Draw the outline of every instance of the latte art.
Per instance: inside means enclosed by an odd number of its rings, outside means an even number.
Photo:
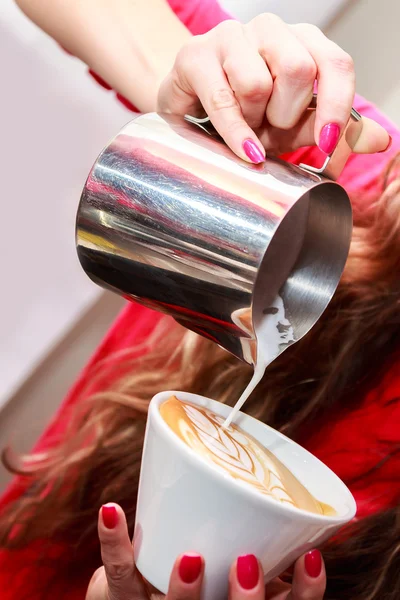
[[[211,412],[172,397],[161,405],[160,412],[163,419],[181,440],[206,460],[213,463],[227,474],[250,485],[261,493],[283,503],[311,512],[319,514],[335,514],[334,510],[316,500],[291,472],[268,450],[261,445],[251,436],[235,425],[223,427],[224,419]]]

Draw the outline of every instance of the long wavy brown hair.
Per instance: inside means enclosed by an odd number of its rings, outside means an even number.
[[[142,445],[149,399],[161,389],[180,389],[209,396],[232,405],[252,376],[252,369],[203,338],[184,330],[166,317],[145,344],[147,352],[138,352],[138,348],[122,352],[117,362],[97,364],[90,376],[103,391],[82,399],[79,403],[63,441],[46,452],[21,458],[19,466],[5,454],[4,459],[9,468],[20,475],[25,493],[5,509],[0,520],[0,547],[19,550],[38,539],[66,543],[69,551],[57,556],[57,570],[69,572],[69,577],[90,577],[91,572],[101,564],[96,528],[98,507],[109,501],[118,502],[126,512],[131,534],[133,530]],[[349,258],[341,282],[333,300],[319,322],[306,337],[291,347],[270,366],[264,379],[247,402],[246,411],[295,439],[305,427],[328,414],[335,407],[355,407],[361,396],[362,386],[370,386],[373,378],[379,377],[387,359],[399,350],[400,312],[400,155],[392,161],[382,180],[382,196],[365,210],[360,210],[361,202],[354,205],[354,231]],[[323,548],[328,576],[327,600],[400,600],[400,509],[395,507],[352,524],[347,534]],[[105,384],[116,367],[119,375],[110,388]],[[45,554],[40,560],[52,560]],[[399,452],[399,445],[391,451]]]

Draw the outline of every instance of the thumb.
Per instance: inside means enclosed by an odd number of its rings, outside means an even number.
[[[353,148],[353,152],[363,154],[382,152],[387,150],[390,145],[391,138],[388,132],[379,124],[375,121],[366,117],[363,117],[363,127],[360,135],[354,145],[349,141],[350,144]]]
[[[105,574],[108,586],[108,596],[109,600],[142,600],[147,597],[142,583],[135,574],[134,557],[133,548],[129,537],[127,524],[124,512],[118,505],[110,503],[103,506],[99,513],[98,526],[98,530],[101,547],[101,552]]]
[[[273,127],[268,126],[263,128],[260,132],[260,139],[264,147],[269,151],[273,151],[275,155],[283,154],[304,146],[310,146],[314,145],[314,132],[316,116],[315,111],[307,111],[300,120],[297,125],[289,130],[283,130]],[[391,138],[387,131],[379,124],[375,121],[364,116],[362,119],[363,126],[358,138],[354,140],[350,138],[346,140],[354,153],[362,154],[375,153],[385,151],[389,147]]]

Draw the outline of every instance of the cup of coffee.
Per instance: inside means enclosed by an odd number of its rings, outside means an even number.
[[[162,593],[166,593],[173,564],[179,555],[190,551],[202,554],[206,562],[203,597],[208,600],[226,600],[228,591],[228,576],[231,564],[242,554],[254,554],[260,559],[266,582],[283,572],[303,553],[319,545],[355,516],[356,510],[355,500],[346,486],[332,471],[302,447],[270,427],[243,413],[239,413],[234,424],[225,429],[223,425],[232,408],[199,395],[175,391],[167,391],[155,395],[150,404],[143,453],[137,509],[134,542],[136,566],[144,578]]]

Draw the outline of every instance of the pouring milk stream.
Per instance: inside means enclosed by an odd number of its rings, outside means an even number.
[[[223,424],[224,428],[229,426],[235,419],[238,413],[248,398],[262,379],[267,368],[271,363],[280,353],[281,349],[281,345],[288,345],[295,341],[293,328],[285,315],[285,309],[281,296],[277,295],[274,301],[269,308],[260,312],[260,314],[255,313],[254,316],[255,329],[257,338],[257,350],[253,376],[247,387],[239,398],[228,417]]]
[[[318,320],[333,296],[347,259],[352,231],[352,212],[348,194],[335,181],[352,151],[346,140],[357,139],[362,127],[362,118],[353,110],[346,129],[336,149],[320,168],[304,165],[300,167],[268,157],[262,165],[249,165],[234,155],[208,123],[198,122],[180,116],[153,113],[138,115],[104,148],[91,170],[82,193],[76,220],[76,241],[78,256],[84,270],[95,283],[174,318],[181,324],[219,345],[238,358],[254,366],[253,378],[230,415],[226,425],[235,418],[240,408],[261,379],[267,366],[291,344],[303,337]]]

